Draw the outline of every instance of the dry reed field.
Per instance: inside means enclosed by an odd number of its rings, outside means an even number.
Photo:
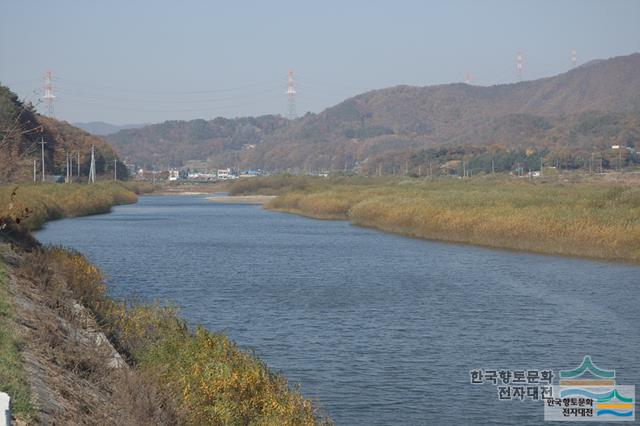
[[[317,178],[274,177],[239,183],[231,189],[232,194],[269,193],[279,195],[265,207],[322,219],[346,219],[358,225],[425,239],[474,244],[507,249],[524,250],[543,253],[635,262],[640,262],[640,188],[637,183],[588,179],[562,180],[534,180],[509,177],[481,177],[472,179],[344,178],[325,179]]]

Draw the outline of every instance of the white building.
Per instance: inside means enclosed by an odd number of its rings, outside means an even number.
[[[231,176],[231,171],[228,167],[227,169],[218,169],[217,174],[218,179],[220,179],[225,180],[230,178]]]
[[[169,172],[169,181],[175,181],[179,180],[180,176],[179,171],[174,169],[171,169]]]

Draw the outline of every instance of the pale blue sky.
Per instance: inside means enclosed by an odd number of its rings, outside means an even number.
[[[297,82],[297,110],[317,112],[363,91],[401,84],[428,85],[463,81],[466,72],[471,74],[473,84],[487,85],[515,81],[515,57],[518,50],[524,51],[525,79],[535,79],[569,70],[571,48],[577,49],[579,63],[640,51],[640,0],[566,1],[363,1],[125,1],[3,1],[0,5],[0,81],[15,90],[21,97],[36,100],[41,92],[43,71],[53,70],[56,117],[73,122],[99,120],[115,123],[157,122],[168,119],[188,119],[286,113],[286,73],[293,67]]]

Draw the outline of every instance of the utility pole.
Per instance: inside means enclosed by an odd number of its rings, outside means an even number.
[[[46,143],[43,139],[42,133],[41,135],[41,141],[39,142],[41,145],[41,154],[42,174],[42,182],[46,181],[45,180],[45,172],[44,153],[44,146],[47,142]]]
[[[66,172],[65,183],[69,183],[69,153],[65,151],[66,167]]]
[[[491,168],[491,173],[494,174],[495,172],[495,162],[493,158],[492,157]]]
[[[592,151],[589,167],[589,173],[592,174],[593,172],[593,167],[594,155]]]
[[[405,173],[404,173],[406,177],[409,173],[408,172],[408,160],[405,160]]]
[[[77,177],[80,178],[80,153],[78,150],[77,155]]]
[[[540,175],[542,178],[543,174],[543,159],[541,156],[540,163]]]
[[[114,158],[114,181],[117,181],[117,158]]]
[[[466,161],[462,160],[463,176],[461,177],[465,178],[466,176],[466,167],[465,162]]]
[[[96,172],[95,167],[95,145],[92,145],[91,152],[91,160],[90,167],[88,183],[95,183],[95,178]]]
[[[430,159],[429,164],[429,176],[431,179],[432,175],[432,163]]]
[[[620,145],[618,149],[619,153],[619,170],[621,174],[622,172],[622,148]]]
[[[37,160],[34,159],[33,162],[33,181],[36,182],[37,171],[36,166]]]
[[[419,165],[418,168],[418,177],[421,177],[421,167],[423,166]]]

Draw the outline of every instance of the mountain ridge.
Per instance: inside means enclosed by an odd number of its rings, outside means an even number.
[[[90,122],[75,122],[70,124],[81,129],[91,134],[99,136],[105,136],[111,134],[116,133],[121,130],[132,129],[144,127],[151,123],[127,124],[118,125],[109,123],[102,121],[92,121]]]
[[[435,146],[468,145],[489,145],[497,138],[504,147],[543,146],[574,149],[589,146],[604,146],[612,140],[631,138],[633,143],[638,133],[637,119],[640,115],[640,52],[629,55],[591,62],[554,76],[535,80],[489,86],[477,86],[459,83],[424,86],[399,85],[358,94],[320,112],[289,121],[278,116],[250,117],[235,119],[194,120],[180,123],[184,130],[180,137],[157,131],[164,123],[143,127],[134,131],[126,130],[105,137],[124,154],[143,164],[176,164],[193,159],[208,159],[213,167],[237,164],[270,170],[284,170],[294,168],[323,169],[340,169],[352,167],[384,152],[422,149]],[[240,142],[237,134],[219,135],[205,124],[223,120],[241,125],[252,120],[263,121],[265,117],[278,121],[278,125],[259,128],[259,136]],[[168,146],[181,152],[171,158],[167,150]],[[531,125],[537,130],[530,135],[522,131]],[[191,139],[192,128],[204,130]],[[218,148],[208,150],[207,144]]]

